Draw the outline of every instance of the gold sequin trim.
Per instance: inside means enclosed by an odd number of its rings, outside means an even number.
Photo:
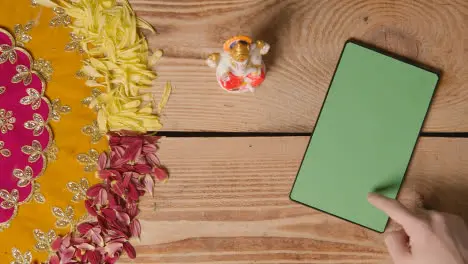
[[[71,24],[71,17],[67,15],[64,9],[59,7],[54,7],[53,10],[56,15],[50,22],[50,26],[55,27],[62,26],[67,26]]]
[[[33,171],[31,167],[30,166],[26,166],[24,170],[18,169],[14,169],[13,172],[13,176],[19,179],[18,183],[17,181],[17,186],[21,188],[23,188],[30,184],[33,179]]]
[[[4,199],[3,200],[0,204],[0,207],[4,209],[8,209],[15,208],[18,204],[19,197],[19,193],[17,189],[13,189],[11,192],[11,193],[6,190],[2,189],[0,189],[0,198]]]
[[[57,160],[58,152],[59,150],[56,144],[55,140],[51,142],[49,146],[44,152],[44,154],[47,159],[49,163],[53,162]]]
[[[11,155],[11,151],[8,149],[4,148],[5,144],[4,141],[0,141],[0,155],[4,157],[10,157]]]
[[[14,64],[15,63],[17,59],[17,55],[15,49],[14,50],[14,44],[13,45],[13,46],[8,46],[7,44],[3,44],[1,45],[0,46],[0,52],[1,50],[2,54],[0,54],[0,64],[2,64],[8,61],[12,64]],[[12,39],[13,44],[14,43],[13,41]]]
[[[81,42],[83,41],[84,37],[76,35],[75,33],[70,33],[71,42],[70,40],[70,42],[66,44],[65,49],[67,51],[77,51],[80,53],[84,53]]]
[[[26,129],[33,130],[33,135],[36,136],[40,136],[43,132],[46,124],[41,115],[37,113],[34,113],[33,116],[33,120],[28,121],[24,123],[24,126]]]
[[[33,231],[34,237],[36,240],[35,249],[40,252],[52,252],[51,245],[57,237],[56,231],[52,230],[48,231],[47,233],[40,230],[41,229],[36,229]]]
[[[40,106],[42,101],[42,96],[44,96],[35,89],[29,88],[27,88],[26,91],[27,95],[20,99],[20,104],[25,105],[31,105],[32,109],[35,110],[39,109]]]
[[[12,255],[14,260],[9,264],[31,264],[32,262],[32,254],[30,251],[26,251],[24,254],[20,252],[20,250],[16,248],[13,248],[12,251]]]
[[[67,206],[64,210],[58,207],[53,207],[52,210],[53,215],[57,218],[56,223],[55,221],[55,226],[59,228],[66,228],[67,226],[71,226],[71,228],[74,226],[75,222],[74,218],[75,216],[74,210],[71,206]]]
[[[83,153],[78,154],[77,157],[78,162],[84,165],[84,171],[87,172],[92,172],[96,170],[98,162],[99,154],[95,149],[91,149],[87,154]]]
[[[103,93],[98,89],[94,88],[91,92],[91,96],[85,98],[81,101],[83,105],[87,106],[89,108],[94,109],[92,110],[97,111],[101,108],[100,106],[97,102],[97,98]]]
[[[36,202],[41,204],[45,203],[46,200],[44,196],[40,191],[40,184],[37,182],[35,182],[33,186],[33,198]]]
[[[33,64],[32,69],[40,74],[46,81],[50,81],[52,77],[52,75],[54,71],[53,69],[50,61],[47,61],[41,58],[35,60]]]
[[[71,182],[67,183],[67,189],[74,194],[74,195],[72,199],[73,202],[80,202],[81,200],[85,200],[87,196],[86,194],[89,187],[89,183],[87,179],[86,178],[82,178],[79,183],[77,182]]]
[[[11,111],[7,111],[4,109],[0,109],[0,130],[2,134],[6,134],[9,130],[13,130],[14,129],[14,125],[12,125],[16,122],[16,118],[14,117],[13,116],[13,112]]]
[[[71,107],[67,105],[62,105],[61,101],[57,98],[52,101],[52,107],[50,115],[51,119],[55,121],[60,121],[61,117],[61,114],[67,114],[71,112]]]
[[[27,145],[22,147],[21,149],[23,153],[29,155],[28,160],[31,163],[33,163],[39,160],[43,153],[42,154],[43,151],[42,146],[40,142],[36,140],[33,140],[31,146],[29,146]]]
[[[18,24],[14,25],[14,32],[17,46],[24,47],[26,43],[29,43],[32,39],[32,38],[29,34],[34,25],[34,21],[29,21],[28,23],[23,26],[24,25]]]
[[[98,127],[97,121],[93,121],[93,123],[89,125],[84,126],[82,129],[82,133],[86,135],[91,137],[91,143],[94,144],[98,143],[101,139],[103,136]]]
[[[31,72],[26,66],[22,65],[18,65],[16,68],[17,74],[14,75],[11,80],[12,83],[19,83],[22,81],[25,86],[31,84],[32,80],[32,76]]]

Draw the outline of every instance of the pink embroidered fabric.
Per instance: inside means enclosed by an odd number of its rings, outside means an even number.
[[[52,134],[47,124],[50,111],[50,102],[44,97],[45,87],[45,82],[31,69],[33,62],[31,55],[23,49],[15,47],[14,39],[7,31],[0,29],[0,224],[8,223],[15,215],[18,205],[29,200],[32,195],[34,180],[44,172],[46,165],[46,161],[43,152],[51,143]]]

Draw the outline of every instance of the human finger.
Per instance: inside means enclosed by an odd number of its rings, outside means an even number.
[[[400,230],[388,233],[385,239],[385,242],[390,255],[395,263],[401,263],[405,261],[403,260],[411,256],[410,250],[408,244],[408,237],[404,230],[400,228]]]
[[[418,230],[421,225],[421,219],[417,216],[411,212],[404,206],[396,200],[388,198],[384,196],[373,193],[368,195],[368,200],[371,204],[385,213],[396,222],[402,226],[406,231],[406,232],[410,233],[414,230]]]

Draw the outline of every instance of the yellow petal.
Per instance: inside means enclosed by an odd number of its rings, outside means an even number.
[[[168,82],[167,81],[164,92],[160,101],[158,105],[158,112],[160,115],[163,109],[167,103],[169,99],[170,95],[172,91],[172,87],[170,83]]]

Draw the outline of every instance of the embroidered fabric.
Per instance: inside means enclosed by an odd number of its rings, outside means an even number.
[[[2,148],[2,157],[0,157],[0,224],[4,225],[9,223],[16,214],[19,205],[28,201],[33,193],[33,186],[35,179],[42,175],[46,167],[47,162],[43,152],[48,148],[52,141],[52,134],[48,124],[48,118],[51,108],[48,99],[43,96],[46,88],[45,83],[37,73],[31,69],[33,62],[32,56],[25,50],[15,46],[15,41],[12,35],[5,30],[0,29],[0,86],[2,90],[0,97],[0,140]]]

